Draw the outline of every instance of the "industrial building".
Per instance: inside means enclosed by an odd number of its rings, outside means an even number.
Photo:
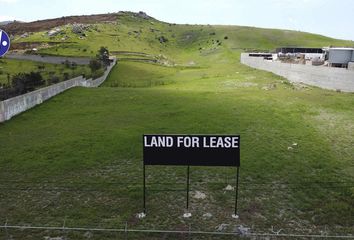
[[[287,63],[303,64],[319,66],[321,65],[324,66],[346,68],[350,70],[354,70],[354,48],[342,47],[335,47],[313,48],[289,47],[281,47],[283,48],[278,48],[272,53],[249,53],[249,57],[258,57],[262,58],[266,60],[275,61],[279,61]]]
[[[310,61],[314,60],[317,61],[322,60],[324,61],[325,56],[324,54],[324,50],[321,48],[310,48],[290,47],[281,47],[283,48],[278,48],[277,47],[276,52],[279,58],[302,58],[306,61]]]
[[[316,53],[321,54],[323,53],[323,49],[321,48],[308,48],[290,47],[280,47],[282,48],[277,48],[276,51],[277,53],[281,53],[285,54],[290,53]]]
[[[352,68],[354,64],[354,48],[342,48],[336,47],[334,48],[324,48],[324,51],[326,55],[326,60],[328,60],[328,62],[329,66],[334,67]]]

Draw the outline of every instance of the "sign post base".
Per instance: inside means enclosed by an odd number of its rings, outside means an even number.
[[[142,219],[146,217],[146,215],[143,211],[142,213],[138,213],[136,216],[138,217],[136,218]]]
[[[187,212],[188,213],[184,213],[183,216],[184,218],[188,218],[192,217],[192,214]]]
[[[239,215],[235,214],[232,214],[232,218],[235,219],[239,219]]]

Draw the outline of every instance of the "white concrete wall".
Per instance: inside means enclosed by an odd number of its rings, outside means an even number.
[[[249,57],[247,53],[241,53],[241,63],[242,63],[251,67],[271,72],[286,78],[291,82],[300,82],[311,85],[316,86],[327,89],[334,90],[340,90],[344,92],[354,92],[354,71],[346,69],[338,68],[334,68],[322,66],[316,66],[297,64],[293,64],[277,62],[268,61],[261,58]]]
[[[94,80],[90,79],[86,79],[81,76],[65,81],[46,87],[15,97],[5,100],[0,102],[0,123],[10,119],[14,116],[31,108],[64,91],[73,87],[81,86],[88,87],[97,87],[105,81],[111,70],[116,63],[116,59],[114,59],[114,62],[108,67],[103,76],[99,78]]]

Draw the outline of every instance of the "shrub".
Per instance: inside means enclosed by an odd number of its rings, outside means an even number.
[[[42,65],[37,65],[38,70],[44,70],[45,69],[45,65],[40,64]]]
[[[70,76],[69,73],[65,72],[63,74],[63,79],[65,80],[69,80]]]
[[[90,61],[89,66],[91,70],[91,72],[95,72],[101,68],[102,68],[102,64],[101,61],[94,59]]]
[[[97,56],[96,54],[96,59],[101,62],[104,64],[102,65],[106,65],[106,66],[110,64],[109,55],[109,50],[105,47],[101,47],[99,50]]]
[[[75,62],[71,62],[71,69],[76,69],[77,67],[77,63]]]
[[[94,79],[96,79],[104,75],[104,69],[100,68],[102,69],[96,70],[98,71],[93,72],[92,77]]]
[[[70,68],[71,66],[71,62],[69,60],[65,60],[65,61],[61,63],[65,65],[65,67]]]
[[[28,73],[19,73],[12,77],[12,85],[15,90],[15,92],[19,94],[23,94],[27,92],[35,90],[35,88],[44,84],[44,80],[39,72],[32,72]]]
[[[54,75],[53,75],[49,78],[49,82],[48,80],[49,84],[55,84],[60,82],[60,81],[59,77],[58,77]]]

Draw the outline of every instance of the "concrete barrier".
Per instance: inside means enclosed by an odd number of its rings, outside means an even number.
[[[354,92],[354,71],[346,69],[338,68],[334,68],[322,66],[316,66],[297,64],[293,64],[277,62],[266,60],[262,58],[254,57],[249,57],[247,53],[241,53],[241,63],[257,69],[265,70],[286,78],[291,82],[303,83],[319,87],[326,89],[335,90],[339,90],[345,92]]]
[[[10,119],[14,116],[31,108],[68,89],[79,86],[88,87],[97,87],[103,83],[116,63],[116,59],[114,59],[110,66],[108,66],[103,76],[96,79],[86,79],[82,76],[81,76],[65,81],[46,87],[15,97],[5,100],[0,102],[0,122],[6,121]]]

